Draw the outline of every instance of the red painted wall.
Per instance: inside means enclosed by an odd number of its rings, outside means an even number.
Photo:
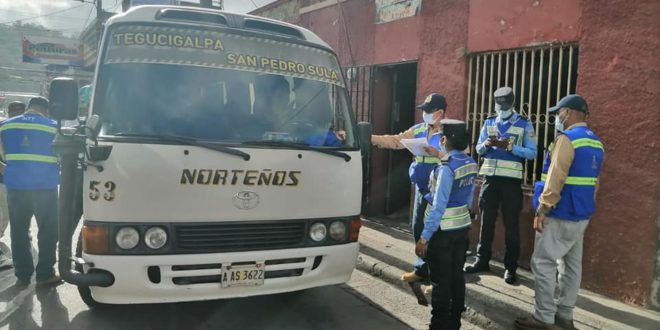
[[[375,10],[374,1],[354,0],[341,3],[341,7],[333,6],[303,14],[299,24],[315,32],[335,50],[344,66],[382,64],[416,60],[419,52],[419,32],[421,21],[419,17],[413,17],[391,22],[378,24],[374,24]]]
[[[467,47],[471,52],[515,48],[532,45],[544,42],[561,41],[573,41],[579,38],[579,24],[580,6],[578,1],[574,0],[470,0],[469,34]]]
[[[376,29],[372,19],[375,9],[371,1],[349,1],[341,3],[341,7],[335,6],[330,6],[301,15],[301,25],[313,31],[333,48],[339,57],[342,66],[364,65],[373,63],[375,33]]]
[[[596,1],[582,0],[582,5],[578,90],[588,101],[592,115],[589,120],[596,133],[605,141],[606,153],[601,185],[597,200],[598,211],[586,233],[585,242],[583,285],[588,288],[633,303],[647,305],[653,277],[658,235],[658,203],[660,199],[660,143],[657,138],[660,131],[660,18],[660,3],[656,0],[642,0],[636,1],[610,0],[606,6]]]
[[[431,1],[424,1],[422,5],[420,35],[420,52],[418,68],[417,104],[421,103],[427,95],[433,92],[438,92],[446,96],[448,105],[447,117],[465,119],[466,85],[466,68],[465,47],[467,39],[468,25],[468,14],[469,6],[467,1],[459,0],[443,0],[441,6],[435,4]],[[421,119],[421,114],[417,113],[418,119]]]
[[[391,22],[377,24],[375,30],[374,51],[374,63],[378,64],[402,62],[416,60],[419,55],[419,50],[420,38],[418,37],[421,26],[421,20],[419,16],[416,16]]]

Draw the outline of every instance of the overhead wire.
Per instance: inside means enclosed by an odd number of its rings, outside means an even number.
[[[337,0],[337,4],[343,24],[342,24],[348,48],[349,54],[351,61],[351,66],[355,66],[355,61],[351,44],[350,36],[348,30],[348,26],[342,4],[342,0]]]
[[[82,4],[75,6],[56,11],[45,14],[38,15],[30,17],[23,18],[5,22],[0,23],[1,24],[9,24],[17,22],[24,21],[32,20],[38,18],[50,16],[63,12],[75,9],[83,6],[86,4]]]
[[[80,32],[80,34],[81,36],[90,18],[92,13],[95,8],[95,6],[91,6],[90,10],[86,19],[82,26]]]

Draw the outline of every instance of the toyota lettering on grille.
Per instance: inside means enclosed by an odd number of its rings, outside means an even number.
[[[233,203],[236,208],[243,210],[248,210],[253,209],[258,206],[260,199],[259,195],[257,193],[250,191],[243,191],[236,193],[233,197]]]

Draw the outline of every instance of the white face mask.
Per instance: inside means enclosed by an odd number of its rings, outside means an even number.
[[[497,110],[498,116],[501,119],[505,119],[509,118],[512,114],[512,110]]]
[[[563,132],[565,128],[564,127],[565,119],[563,122],[560,118],[558,114],[555,118],[555,123],[554,121],[555,127],[555,129],[560,132]]]
[[[432,125],[435,123],[434,117],[434,113],[428,113],[424,112],[422,113],[423,117],[423,121],[427,124]]]
[[[501,119],[505,119],[509,118],[512,114],[513,113],[513,109],[510,105],[507,109],[502,109],[502,106],[500,105],[501,104],[495,103],[495,110],[498,115],[499,118]]]

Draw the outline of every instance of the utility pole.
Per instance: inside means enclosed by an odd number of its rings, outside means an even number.
[[[98,40],[97,41],[97,45],[100,46],[102,35],[103,26],[102,17],[103,13],[102,4],[102,0],[95,0],[96,4],[96,8],[97,32],[97,36]]]

